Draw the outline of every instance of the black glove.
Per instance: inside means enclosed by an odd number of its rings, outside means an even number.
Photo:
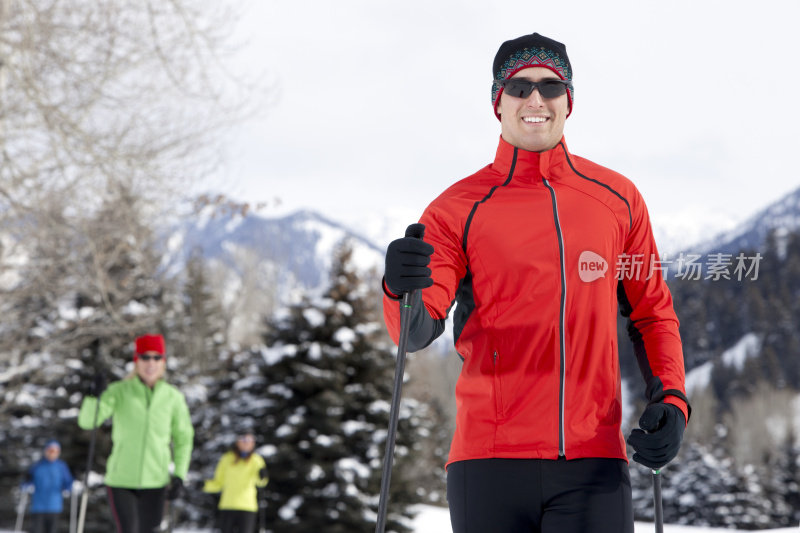
[[[167,488],[167,499],[171,501],[175,500],[181,497],[185,491],[182,479],[172,475],[170,483]]]
[[[412,235],[421,235],[424,230],[423,224],[412,224],[406,231],[406,236],[391,242],[387,249],[385,261],[385,284],[390,292],[398,296],[417,289],[424,289],[434,284],[431,276],[431,269],[427,267],[434,250],[432,245]]]
[[[259,479],[267,479],[268,477],[267,467],[262,467],[259,471]]]
[[[88,395],[100,398],[99,397],[107,387],[107,381],[104,373],[100,370],[96,371],[88,388]]]
[[[680,448],[685,427],[685,418],[682,411],[674,405],[665,403],[655,403],[647,406],[639,420],[640,429],[633,429],[626,442],[635,449],[633,460],[652,469],[658,469],[664,466],[676,456]]]

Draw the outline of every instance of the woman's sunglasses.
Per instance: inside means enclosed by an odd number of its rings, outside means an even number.
[[[537,82],[533,82],[523,78],[511,78],[504,80],[498,80],[497,83],[504,89],[504,93],[517,98],[526,98],[530,96],[535,89],[538,89],[541,96],[548,99],[558,97],[565,94],[571,85],[569,81],[557,79],[547,79]]]
[[[153,360],[157,362],[162,360],[164,357],[161,355],[139,355],[138,358],[139,359],[143,361],[148,361]]]

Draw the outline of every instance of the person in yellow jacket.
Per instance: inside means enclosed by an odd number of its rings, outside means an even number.
[[[203,491],[209,493],[221,493],[219,504],[219,526],[222,533],[252,533],[255,527],[258,508],[257,489],[265,487],[268,482],[268,478],[265,461],[260,455],[253,453],[255,448],[255,437],[251,431],[241,431],[231,449],[222,455],[216,466],[213,479],[205,482]]]
[[[96,375],[92,393],[83,399],[78,418],[79,427],[92,430],[94,421],[99,427],[107,418],[112,417],[112,450],[107,462],[104,482],[108,489],[108,499],[118,533],[150,533],[157,530],[162,519],[165,498],[173,500],[181,496],[192,453],[194,431],[185,397],[177,388],[164,380],[166,357],[164,338],[160,335],[143,335],[135,340],[134,371],[128,378],[112,383],[106,388],[102,374]],[[170,474],[170,462],[175,466]]]

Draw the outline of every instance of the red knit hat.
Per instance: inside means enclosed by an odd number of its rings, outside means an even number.
[[[134,361],[138,360],[138,355],[148,352],[157,352],[158,354],[165,355],[165,344],[164,337],[159,334],[153,335],[147,334],[136,338],[135,343]]]

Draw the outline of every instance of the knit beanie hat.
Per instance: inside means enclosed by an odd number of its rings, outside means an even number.
[[[138,360],[138,355],[152,351],[165,356],[165,344],[163,336],[159,334],[147,334],[136,338],[135,343],[134,361]]]
[[[500,47],[493,62],[492,102],[496,118],[500,119],[497,109],[499,99],[503,89],[498,82],[509,78],[522,69],[532,67],[542,67],[550,69],[562,79],[570,82],[567,92],[569,109],[567,116],[571,114],[573,102],[572,70],[566,51],[565,45],[554,40],[536,33],[534,33],[504,42]]]
[[[45,444],[43,449],[47,449],[51,447],[57,447],[60,451],[61,447],[59,442],[55,439],[49,439]]]

